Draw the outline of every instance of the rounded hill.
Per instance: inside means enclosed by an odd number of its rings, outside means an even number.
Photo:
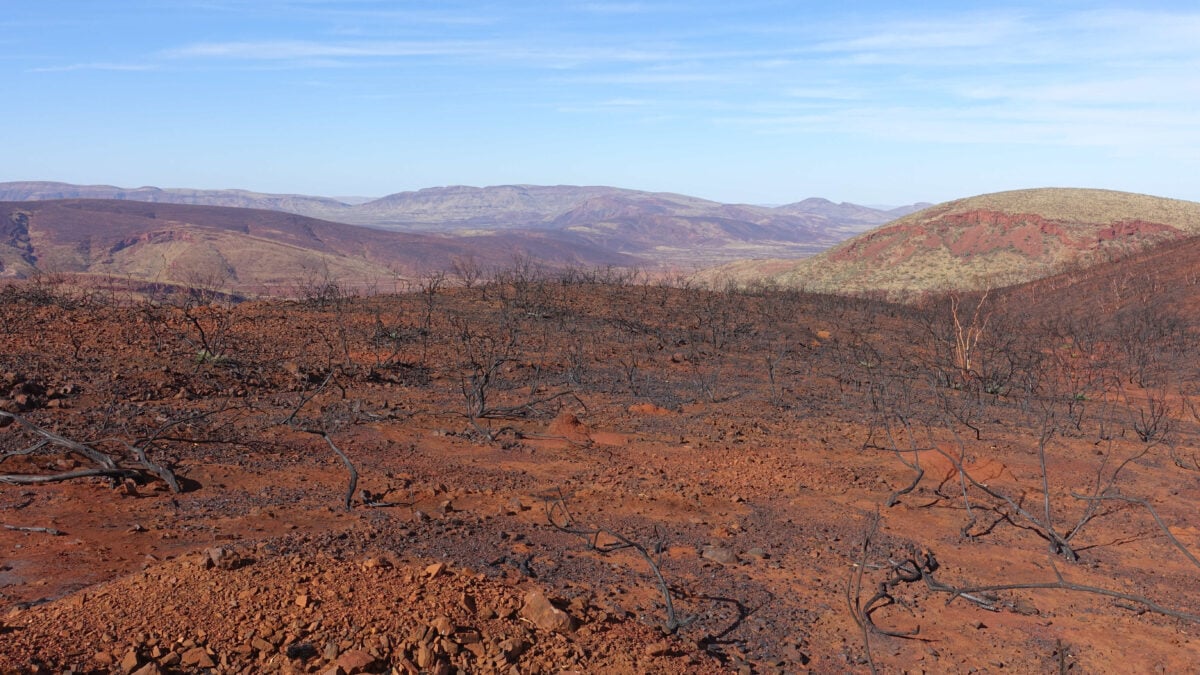
[[[993,193],[942,203],[898,219],[845,242],[821,254],[762,276],[784,284],[827,292],[852,293],[884,292],[894,297],[927,291],[958,290],[1008,286],[1041,278],[1065,269],[1117,258],[1164,242],[1200,235],[1200,203],[1108,190],[1069,188],[1044,188]],[[737,279],[750,277],[748,268],[729,270]]]

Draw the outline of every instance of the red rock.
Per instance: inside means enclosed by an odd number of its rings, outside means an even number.
[[[431,625],[436,629],[439,635],[443,636],[447,636],[454,632],[455,627],[453,622],[447,616],[439,616]]]
[[[671,645],[669,641],[663,640],[649,645],[646,649],[646,655],[652,657],[664,655],[670,652],[671,648]]]
[[[274,645],[273,645],[260,637],[255,637],[250,641],[250,646],[262,653],[269,653],[274,651]]]
[[[542,630],[553,632],[566,632],[572,629],[573,621],[570,615],[554,606],[544,594],[538,590],[527,592],[520,614],[522,618],[526,619]]]
[[[736,564],[738,561],[736,553],[728,548],[710,545],[703,548],[701,555],[704,559],[711,560],[725,565]]]
[[[119,664],[122,671],[129,673],[135,670],[137,670],[140,664],[140,660],[136,652],[129,650]]]
[[[206,550],[202,562],[202,566],[206,568],[214,568],[226,570],[232,569],[236,566],[238,558],[234,552],[224,547],[213,547]]]
[[[336,661],[335,666],[343,670],[347,675],[354,675],[371,672],[376,666],[376,659],[366,652],[359,650],[350,650],[340,655]]]
[[[212,668],[216,665],[210,656],[203,647],[196,647],[187,651],[181,656],[180,665],[186,668]]]

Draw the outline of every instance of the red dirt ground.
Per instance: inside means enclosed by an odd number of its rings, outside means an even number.
[[[1199,660],[1200,565],[1186,557],[1200,551],[1195,509],[1200,493],[1193,394],[1200,379],[1186,355],[1194,324],[1158,341],[1141,383],[1131,383],[1127,361],[1104,361],[1086,382],[1064,379],[1093,360],[1049,359],[1084,344],[1084,330],[1044,332],[1046,313],[1024,296],[992,297],[978,358],[990,366],[1035,351],[1048,359],[1019,373],[1044,375],[1026,397],[1016,375],[984,394],[982,374],[948,368],[940,305],[922,309],[788,293],[737,295],[644,286],[571,285],[517,278],[504,285],[310,304],[89,301],[7,294],[0,303],[0,409],[135,466],[128,442],[174,470],[182,492],[142,470],[126,481],[97,477],[34,485],[0,485],[0,525],[61,531],[0,530],[0,670],[7,672],[852,672],[1189,672]],[[1049,423],[1045,468],[1054,526],[1064,533],[1083,514],[1096,477],[1119,473],[1107,495],[1146,499],[1175,540],[1140,505],[1109,500],[1070,542],[1078,561],[1050,553],[1034,519],[1044,512],[1039,439]],[[579,530],[604,529],[644,546],[668,584],[681,627],[665,632],[666,610],[650,564],[633,549],[594,550],[617,541],[607,534],[593,540],[555,528],[547,508],[562,498]],[[960,587],[1065,581],[1129,597],[1045,588],[971,592],[977,602],[894,576],[931,551],[940,566],[925,578]],[[94,466],[83,455],[48,446],[0,461],[4,475],[47,475]],[[1171,430],[1156,441],[1137,438],[1149,400],[1167,400]],[[11,421],[0,429],[0,451],[25,450],[42,437]],[[1120,324],[1099,322],[1089,354],[1119,353]],[[321,434],[347,455],[360,476],[350,512],[342,507],[348,472]],[[915,474],[902,461],[918,458],[926,474],[916,489],[885,505]],[[1030,341],[1003,348],[1018,313]],[[558,613],[537,605],[540,592],[570,617],[570,626],[553,627]],[[958,467],[1010,503],[963,484]],[[892,598],[856,624],[878,589]],[[473,420],[465,413],[479,391],[486,395]]]

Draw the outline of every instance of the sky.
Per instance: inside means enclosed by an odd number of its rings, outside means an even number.
[[[875,206],[941,201],[1001,190],[1048,186],[1109,188],[1200,201],[1200,6],[1193,2],[964,2],[707,0],[551,1],[206,0],[4,0],[0,14],[1,181],[44,180],[137,187],[231,188],[331,196],[373,196],[442,185],[558,184],[601,185],[680,193],[727,202],[783,204],[814,196]]]

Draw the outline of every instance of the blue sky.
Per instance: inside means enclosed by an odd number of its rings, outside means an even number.
[[[445,184],[598,184],[677,192],[730,202],[786,203],[814,196],[874,205],[938,201],[998,190],[1044,186],[1103,187],[1200,201],[1200,7],[1193,3],[1054,3],[682,1],[416,2],[358,0],[5,0],[0,19],[0,78],[5,161],[0,166],[0,180],[53,180],[133,186],[240,188],[269,192],[373,196]]]

